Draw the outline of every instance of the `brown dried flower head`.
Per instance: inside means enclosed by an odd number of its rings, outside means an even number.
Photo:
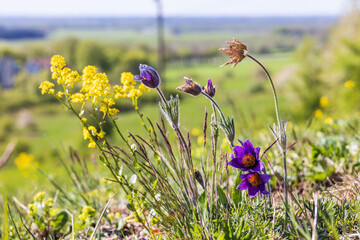
[[[233,41],[227,41],[228,45],[228,47],[226,48],[220,48],[219,50],[228,55],[231,60],[222,65],[221,66],[221,67],[229,64],[233,64],[232,67],[234,67],[240,62],[247,56],[247,49],[246,45],[242,43],[238,40],[234,38]]]
[[[202,91],[202,90],[201,86],[197,84],[197,83],[186,77],[184,77],[186,82],[187,83],[177,88],[179,90],[186,93],[191,95],[194,96],[198,96]]]

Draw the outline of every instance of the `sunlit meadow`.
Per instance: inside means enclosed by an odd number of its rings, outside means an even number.
[[[100,45],[86,42],[83,49],[97,49],[95,56],[106,60],[92,63],[75,61],[70,53],[65,54],[54,52],[48,63],[50,72],[44,70],[45,79],[36,82],[36,97],[16,100],[30,105],[35,102],[49,116],[42,127],[53,129],[55,134],[43,137],[47,141],[28,143],[14,141],[5,146],[0,161],[0,169],[3,164],[1,159],[13,159],[14,167],[7,172],[9,193],[0,196],[0,239],[276,239],[359,239],[360,203],[359,178],[357,173],[360,169],[359,98],[360,74],[359,12],[357,8],[339,22],[323,45],[310,38],[305,38],[295,51],[288,53],[261,54],[240,39],[223,39],[226,44],[218,46],[214,62],[220,61],[224,64],[183,63],[179,60],[170,62],[165,71],[156,67],[144,46],[129,53],[125,62],[116,55],[125,55],[122,49],[100,51]],[[9,128],[9,134],[15,132],[11,119],[3,119],[1,123]],[[8,105],[1,108],[16,109],[18,103],[11,96]],[[20,175],[21,182],[11,182],[11,173]],[[27,186],[32,181],[35,189],[20,189],[21,185]],[[37,133],[35,124],[28,132],[33,134]],[[61,138],[68,142],[57,145]],[[180,77],[180,81],[166,81]],[[70,39],[69,44],[79,45]]]

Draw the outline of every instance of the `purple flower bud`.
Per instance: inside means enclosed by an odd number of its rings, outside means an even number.
[[[203,89],[209,96],[214,97],[215,93],[215,89],[218,85],[213,86],[212,83],[212,82],[209,78],[208,81],[207,86],[203,88]]]
[[[140,64],[139,68],[140,72],[140,76],[138,75],[134,76],[134,80],[141,81],[146,87],[153,88],[157,88],[159,85],[161,81],[161,79],[157,71],[153,68],[145,64]]]
[[[184,77],[186,82],[187,83],[183,85],[177,88],[177,89],[181,91],[189,94],[193,96],[198,96],[202,91],[202,90],[201,86],[197,84],[197,83],[186,77]]]

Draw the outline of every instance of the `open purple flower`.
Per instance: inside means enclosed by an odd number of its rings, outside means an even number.
[[[233,159],[227,164],[229,165],[235,167],[233,168],[238,168],[243,171],[247,171],[258,172],[264,170],[264,165],[259,159],[259,157],[260,147],[258,147],[254,148],[252,143],[248,140],[246,140],[243,144],[240,140],[241,145],[243,146],[235,146],[233,149],[234,153],[233,153],[229,156]]]
[[[208,82],[206,87],[203,87],[203,89],[209,96],[214,97],[215,93],[215,89],[218,85],[213,86],[212,83],[211,79],[208,79]]]
[[[251,172],[246,174],[240,175],[241,179],[243,179],[241,183],[237,186],[236,190],[246,190],[247,188],[250,197],[255,197],[260,191],[262,194],[266,194],[270,193],[266,190],[265,185],[270,179],[271,175],[264,174],[260,174],[255,172]]]
[[[140,64],[139,68],[140,72],[140,76],[138,75],[134,76],[134,80],[140,81],[146,86],[150,88],[157,88],[159,85],[161,81],[161,79],[157,71],[153,68],[145,64]]]

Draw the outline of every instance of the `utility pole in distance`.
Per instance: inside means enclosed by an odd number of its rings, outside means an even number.
[[[157,70],[162,78],[162,84],[160,85],[161,89],[165,92],[166,88],[165,87],[165,82],[162,74],[163,74],[165,67],[165,50],[164,31],[164,20],[162,10],[162,4],[161,0],[154,0],[157,6],[157,45],[158,57]]]

